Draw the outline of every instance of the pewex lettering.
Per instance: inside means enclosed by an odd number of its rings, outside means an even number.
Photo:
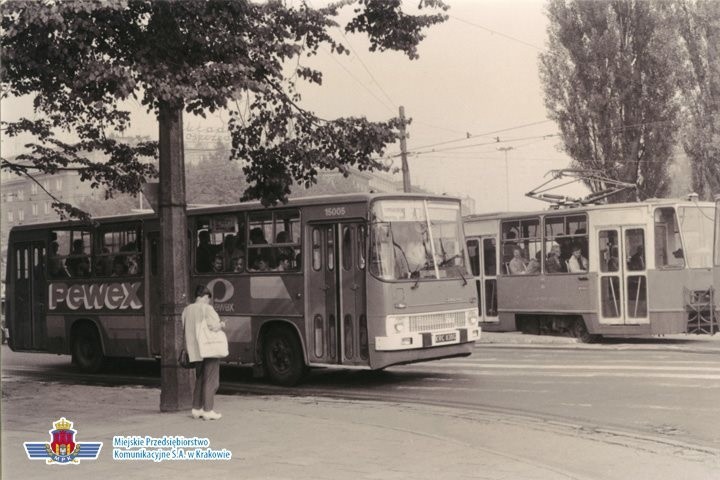
[[[85,284],[78,284],[68,285],[64,283],[50,283],[48,293],[49,303],[48,310],[55,310],[63,304],[71,310],[77,310],[81,308],[88,310],[108,309],[113,310],[140,309],[144,306],[138,294],[143,282],[119,282],[117,283]]]

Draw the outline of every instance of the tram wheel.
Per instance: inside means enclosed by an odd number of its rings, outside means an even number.
[[[574,337],[578,339],[581,343],[593,343],[597,341],[601,338],[601,335],[590,334],[584,321],[582,318],[577,318],[574,323],[572,330]]]
[[[73,336],[72,351],[74,361],[83,372],[90,373],[95,373],[101,370],[105,364],[106,359],[103,353],[99,335],[95,327],[87,325],[83,325],[78,328]]]
[[[264,337],[263,348],[263,357],[265,370],[267,378],[274,384],[285,386],[292,386],[297,384],[301,380],[304,375],[306,370],[303,357],[301,344],[296,335],[290,329],[282,327],[272,327]]]

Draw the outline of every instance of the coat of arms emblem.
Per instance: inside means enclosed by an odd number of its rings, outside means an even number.
[[[62,417],[57,421],[53,423],[53,429],[49,430],[51,440],[49,443],[37,442],[24,442],[24,446],[29,459],[34,460],[45,460],[47,464],[59,464],[63,465],[72,464],[76,464],[83,460],[95,460],[98,456],[103,442],[75,442],[75,436],[77,431],[72,429],[73,423]]]

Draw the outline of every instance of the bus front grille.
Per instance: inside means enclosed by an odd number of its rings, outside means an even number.
[[[410,332],[419,332],[431,330],[437,330],[461,327],[465,325],[466,319],[466,311],[451,312],[413,315],[410,316]]]

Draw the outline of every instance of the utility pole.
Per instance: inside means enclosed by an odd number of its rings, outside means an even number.
[[[188,278],[189,274],[187,265],[188,237],[187,233],[182,106],[169,105],[163,102],[159,108],[159,157],[160,175],[159,194],[161,277],[161,319],[162,323],[161,350],[161,387],[160,410],[167,412],[191,409],[192,399],[191,384],[191,369],[180,368],[177,361],[183,337],[181,314],[188,301]]]
[[[505,147],[498,147],[498,150],[504,152],[505,166],[506,193],[506,211],[509,211],[509,177],[508,160],[508,156],[507,152],[513,149],[512,145]]]
[[[407,151],[406,140],[407,136],[405,126],[405,115],[404,106],[399,106],[399,116],[401,121],[400,134],[400,144],[402,165],[403,183],[403,192],[411,192],[411,185],[409,169],[407,158]]]

